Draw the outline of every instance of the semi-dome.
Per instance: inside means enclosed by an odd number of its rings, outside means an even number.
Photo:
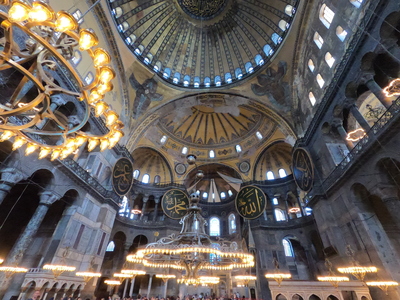
[[[169,83],[178,86],[192,88],[209,88],[227,85],[240,81],[259,69],[270,60],[280,47],[293,19],[299,0],[262,0],[258,1],[250,0],[215,0],[211,1],[199,0],[160,0],[138,1],[115,0],[110,2],[110,8],[117,24],[118,30],[129,48],[140,61]]]

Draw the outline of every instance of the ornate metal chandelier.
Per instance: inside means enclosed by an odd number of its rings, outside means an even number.
[[[77,20],[65,11],[54,12],[50,6],[37,0],[30,5],[20,1],[0,0],[0,4],[7,6],[8,12],[0,11],[0,22],[5,36],[0,43],[0,77],[13,80],[2,89],[3,96],[0,102],[0,142],[14,137],[13,147],[14,151],[26,144],[25,156],[39,150],[39,159],[51,155],[51,159],[62,159],[73,153],[81,146],[87,142],[89,152],[99,145],[102,150],[114,147],[123,135],[122,131],[123,125],[117,113],[113,111],[102,100],[105,94],[113,89],[111,81],[115,76],[115,72],[110,66],[110,56],[104,49],[96,48],[99,39],[90,29],[80,29]],[[78,48],[84,55],[89,56],[95,74],[90,82],[82,79],[70,62]],[[104,133],[94,134],[84,128],[93,113],[105,123]],[[59,109],[69,103],[73,108],[74,114],[66,109]]]
[[[199,197],[196,193],[192,193],[190,197],[190,203],[185,216],[179,221],[182,225],[181,232],[177,235],[173,234],[167,237],[163,237],[156,242],[148,244],[144,248],[140,249],[134,254],[127,256],[127,261],[135,263],[139,263],[147,267],[156,268],[170,268],[185,271],[185,274],[177,282],[189,285],[198,285],[210,282],[198,275],[200,270],[221,271],[225,270],[228,271],[240,268],[248,268],[254,266],[254,258],[252,254],[243,251],[236,242],[221,240],[213,243],[205,230],[206,221],[201,214],[201,209],[198,205],[199,201]],[[212,282],[217,282],[215,278],[212,278]]]

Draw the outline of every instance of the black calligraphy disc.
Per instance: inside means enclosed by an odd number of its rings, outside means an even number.
[[[125,158],[120,158],[116,163],[113,169],[112,178],[112,183],[114,191],[120,196],[124,196],[130,189],[132,185],[133,179],[133,167],[132,163],[129,159]]]
[[[314,179],[314,169],[312,160],[307,150],[303,148],[296,148],[293,153],[292,157],[292,161],[293,173],[295,181],[298,187],[302,190],[306,192],[310,191],[313,185]]]
[[[189,199],[185,192],[181,190],[177,189],[171,189],[164,194],[161,203],[162,208],[164,212],[169,218],[174,219],[180,219],[187,214],[187,209],[189,206]]]
[[[266,197],[263,191],[259,188],[255,186],[246,186],[241,189],[237,195],[235,201],[236,208],[238,213],[244,218],[249,219],[255,219],[262,215],[266,207]]]

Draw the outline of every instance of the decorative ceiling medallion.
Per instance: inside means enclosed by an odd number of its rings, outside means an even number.
[[[183,175],[186,171],[186,166],[184,164],[180,163],[179,163],[175,165],[175,172],[179,175]]]
[[[206,0],[208,1],[200,0],[178,0],[178,3],[184,12],[190,16],[196,19],[207,20],[215,17],[221,12],[222,12],[228,1],[226,0]]]
[[[313,185],[314,179],[314,169],[312,160],[307,150],[303,148],[298,148],[294,150],[292,157],[292,162],[293,172],[294,178],[296,183],[300,189],[306,192],[310,191]]]
[[[247,186],[242,188],[237,195],[235,200],[235,204],[237,211],[243,218],[248,219],[255,219],[261,216],[265,210],[267,201],[266,202],[266,197],[263,191],[259,188],[255,186]]]
[[[242,161],[239,165],[239,169],[242,173],[246,173],[250,170],[250,166],[249,162],[245,161],[243,163]]]
[[[114,191],[120,196],[124,196],[130,189],[132,185],[133,179],[133,167],[132,163],[129,159],[125,158],[120,158],[116,163],[113,169],[112,178],[112,183]]]
[[[172,219],[180,219],[187,214],[187,209],[189,206],[189,199],[187,195],[182,190],[176,189],[172,189],[167,192],[164,195],[161,202],[162,209],[167,216]]]

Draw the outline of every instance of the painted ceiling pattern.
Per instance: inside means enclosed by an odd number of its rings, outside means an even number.
[[[109,4],[120,34],[129,48],[141,62],[163,79],[173,85],[191,88],[210,88],[233,84],[245,78],[259,69],[268,62],[281,45],[293,20],[299,0],[212,0],[113,0]]]

